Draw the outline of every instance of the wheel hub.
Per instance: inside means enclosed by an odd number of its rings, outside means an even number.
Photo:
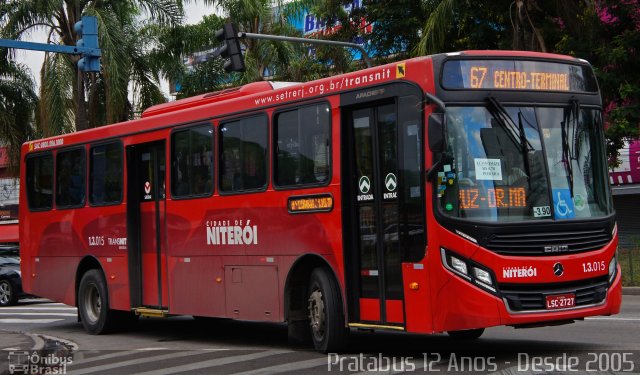
[[[88,318],[92,323],[98,321],[101,311],[101,299],[100,293],[96,285],[88,285],[85,295],[85,311]]]
[[[316,338],[321,339],[324,337],[325,328],[326,324],[326,315],[324,307],[324,303],[322,293],[320,290],[314,290],[311,294],[309,300],[308,299],[309,305],[308,307],[309,311],[309,317],[312,330],[313,333]]]

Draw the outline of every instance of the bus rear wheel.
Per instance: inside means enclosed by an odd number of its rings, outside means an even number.
[[[484,328],[480,328],[478,329],[463,330],[455,331],[449,331],[447,332],[449,336],[455,339],[464,340],[472,340],[477,339],[483,334],[485,329]]]
[[[344,347],[347,339],[348,331],[345,325],[345,321],[339,288],[337,283],[329,271],[324,268],[315,268],[312,273],[310,280],[308,296],[308,307],[312,341],[316,350],[325,353],[338,351]]]
[[[102,272],[96,269],[90,269],[82,277],[78,291],[78,309],[82,323],[86,331],[95,335],[111,332],[114,322],[114,312],[109,307],[108,293],[106,281]]]

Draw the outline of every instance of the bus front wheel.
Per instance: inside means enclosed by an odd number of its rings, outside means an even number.
[[[96,269],[91,269],[84,274],[81,280],[78,292],[78,309],[82,323],[86,331],[95,335],[107,333],[112,329],[114,319],[113,314],[114,312],[109,309],[108,291],[106,281],[102,272]]]
[[[309,319],[311,327],[311,336],[315,349],[324,353],[337,351],[343,348],[346,343],[348,331],[345,325],[345,320],[342,305],[339,287],[333,276],[326,268],[317,268],[312,271],[309,285],[308,302]]]
[[[478,329],[463,330],[455,331],[449,331],[447,332],[449,336],[455,339],[464,340],[472,340],[477,339],[483,334],[485,329],[484,328],[480,328]]]

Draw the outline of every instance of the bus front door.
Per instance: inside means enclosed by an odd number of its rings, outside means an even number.
[[[132,308],[144,307],[165,310],[168,305],[167,272],[164,225],[165,219],[165,178],[166,174],[165,141],[134,145],[127,148],[128,166],[128,214],[129,270],[131,290],[131,304]]]
[[[343,116],[348,144],[342,158],[345,235],[345,245],[350,321],[373,325],[396,326],[400,329],[404,326],[405,320],[402,274],[402,262],[414,262],[423,258],[425,249],[424,203],[423,196],[421,126],[420,100],[414,95],[388,99],[369,106],[348,107]]]

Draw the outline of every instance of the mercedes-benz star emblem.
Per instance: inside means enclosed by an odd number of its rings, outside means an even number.
[[[561,263],[555,263],[553,267],[553,271],[555,275],[559,277],[563,275],[564,271],[564,269]]]

